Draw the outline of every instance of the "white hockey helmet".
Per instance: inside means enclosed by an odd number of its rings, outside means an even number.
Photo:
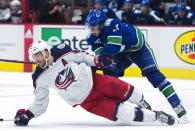
[[[38,41],[33,42],[29,48],[28,53],[29,53],[29,57],[30,61],[34,61],[33,60],[32,56],[37,53],[40,52],[42,52],[43,53],[46,48],[49,52],[50,54],[50,47],[46,42],[42,40],[38,40]]]
[[[22,3],[18,0],[12,0],[10,3],[11,8],[13,6],[20,6],[21,4]]]

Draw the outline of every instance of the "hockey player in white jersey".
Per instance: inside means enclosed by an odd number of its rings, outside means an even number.
[[[14,121],[17,126],[27,126],[30,120],[33,118],[39,117],[41,115],[45,112],[48,106],[49,100],[49,88],[52,87],[58,91],[60,96],[70,105],[74,107],[79,105],[87,111],[99,116],[115,121],[118,119],[125,121],[129,123],[132,121],[143,122],[149,122],[158,121],[172,126],[175,122],[175,118],[168,114],[162,111],[155,111],[147,110],[151,107],[144,99],[142,92],[130,84],[118,79],[111,76],[98,74],[92,71],[92,66],[96,66],[100,67],[105,66],[111,66],[114,64],[114,60],[111,56],[107,55],[103,56],[94,56],[82,51],[73,51],[68,45],[64,44],[60,44],[50,49],[47,43],[42,40],[38,41],[33,43],[32,44],[29,49],[29,55],[30,59],[37,63],[37,67],[32,75],[33,83],[35,90],[35,98],[32,104],[26,109],[19,109],[16,114]],[[125,104],[124,102],[128,102],[133,103],[138,105],[138,107],[133,107],[129,104]],[[139,107],[147,106],[148,109],[143,109]]]

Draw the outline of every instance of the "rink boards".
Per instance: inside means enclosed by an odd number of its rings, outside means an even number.
[[[169,69],[163,68],[161,69],[160,67],[160,71],[168,78],[172,78],[185,79],[195,79],[195,70],[189,69]],[[24,64],[12,63],[10,63],[0,62],[0,70],[3,71],[7,71],[20,72],[24,72]],[[130,67],[125,70],[125,74],[124,76],[128,77],[132,76],[133,77],[142,77],[141,70],[137,67]],[[32,65],[33,70],[35,69],[36,65]],[[101,73],[103,72],[99,71],[97,72]]]
[[[162,26],[139,26],[145,37],[145,39],[151,48],[152,48],[159,67],[162,73],[163,73],[169,78],[195,79],[195,31],[193,26],[184,27]],[[0,43],[0,59],[16,60],[25,61],[29,61],[28,56],[28,49],[31,43],[36,40],[41,39],[45,40],[52,46],[58,44],[62,42],[70,45],[72,49],[78,49],[87,51],[91,53],[91,48],[87,44],[85,39],[87,35],[87,31],[86,31],[84,26],[80,25],[38,25],[26,24],[22,25],[0,24],[0,36],[2,36]],[[35,65],[24,64],[10,63],[0,62],[0,71],[30,72],[34,71]],[[142,76],[140,70],[134,65],[125,71],[125,76]]]

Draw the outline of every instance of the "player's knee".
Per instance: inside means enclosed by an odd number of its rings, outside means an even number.
[[[134,87],[131,95],[127,101],[129,101],[131,103],[138,104],[141,100],[142,102],[143,96],[143,95],[142,91],[137,88]]]

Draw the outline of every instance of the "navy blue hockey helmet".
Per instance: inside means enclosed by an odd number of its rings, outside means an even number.
[[[185,11],[186,10],[186,6],[183,2],[179,2],[176,6],[176,11]]]
[[[99,3],[100,4],[104,4],[106,2],[103,0],[95,0],[95,4]]]
[[[124,4],[134,3],[134,0],[124,0]]]
[[[150,1],[148,0],[142,0],[140,4],[140,6],[150,6]]]
[[[85,25],[89,27],[93,27],[98,26],[103,23],[107,20],[107,17],[104,12],[103,12],[99,10],[92,10],[88,15],[85,22]]]

